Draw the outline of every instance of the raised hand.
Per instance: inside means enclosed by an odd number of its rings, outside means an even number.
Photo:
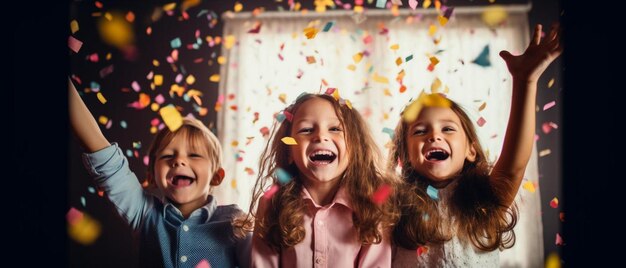
[[[533,82],[537,82],[539,78],[552,61],[560,55],[563,49],[560,43],[559,25],[554,23],[549,34],[544,38],[541,37],[542,29],[542,24],[537,24],[534,31],[533,37],[528,47],[522,55],[515,56],[507,51],[501,51],[499,55],[503,58],[514,80]]]

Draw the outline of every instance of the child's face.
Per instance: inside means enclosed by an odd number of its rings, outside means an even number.
[[[421,111],[416,121],[409,125],[406,134],[407,144],[407,148],[411,166],[420,174],[434,181],[444,181],[458,174],[462,170],[465,159],[474,162],[476,155],[475,149],[470,144],[462,126],[460,119],[451,109],[440,107],[427,107]]]
[[[291,136],[297,141],[297,145],[290,146],[291,159],[294,161],[304,179],[313,184],[328,182],[332,181],[340,177],[347,168],[348,164],[347,152],[343,127],[332,105],[329,101],[319,98],[313,98],[303,103],[298,109],[294,115],[292,121]]]
[[[155,181],[162,194],[172,202],[177,205],[193,206],[195,208],[205,205],[209,192],[211,180],[214,174],[210,174],[213,167],[206,148],[195,148],[185,139],[185,135],[180,135],[173,138],[169,144],[156,154],[154,170]]]

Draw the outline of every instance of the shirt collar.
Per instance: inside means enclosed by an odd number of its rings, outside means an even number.
[[[207,204],[195,210],[190,214],[189,219],[199,217],[199,222],[203,223],[207,223],[215,212],[217,207],[217,203],[215,198],[210,194],[207,199],[208,199]],[[167,210],[170,209],[175,213],[182,218],[182,212],[173,204],[169,200],[165,198],[164,201],[165,205],[163,207],[163,214],[166,215]]]
[[[328,206],[331,207],[335,205],[336,204],[340,204],[352,210],[352,208],[349,195],[343,186],[340,186],[335,195],[332,201]],[[318,208],[320,208],[323,206],[318,205],[312,198],[310,194],[307,189],[303,186],[302,197],[305,199],[309,199],[314,206]]]

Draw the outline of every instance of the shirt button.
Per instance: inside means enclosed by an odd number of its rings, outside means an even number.
[[[187,261],[187,256],[182,256],[180,259],[182,263],[183,261],[183,263]]]
[[[183,229],[186,233],[189,229],[190,228],[186,225],[183,225]]]

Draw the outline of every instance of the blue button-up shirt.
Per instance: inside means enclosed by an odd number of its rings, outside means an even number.
[[[167,201],[163,202],[158,198],[145,191],[140,185],[136,176],[129,168],[127,160],[116,142],[112,145],[97,152],[83,155],[83,163],[99,187],[104,190],[110,200],[115,206],[118,212],[130,225],[134,230],[140,233],[140,264],[144,267],[194,267],[204,259],[213,267],[248,267],[250,263],[251,237],[250,232],[245,238],[235,238],[231,221],[235,215],[243,213],[236,205],[218,206],[214,197],[209,195],[209,200],[206,205],[193,211],[187,220],[177,208]]]

